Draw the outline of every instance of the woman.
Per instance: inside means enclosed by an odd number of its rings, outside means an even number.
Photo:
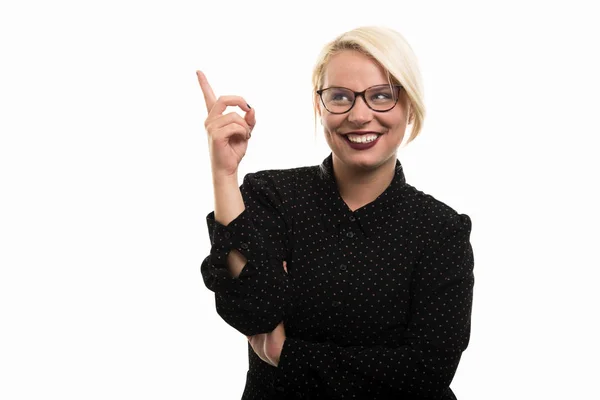
[[[418,135],[424,116],[420,78],[414,53],[399,33],[385,28],[363,27],[343,34],[323,48],[313,74],[315,111],[320,118],[331,153],[320,166],[262,171],[246,175],[240,189],[237,183],[237,168],[246,151],[255,121],[255,111],[239,96],[216,98],[203,73],[197,72],[208,110],[205,126],[208,133],[216,208],[207,218],[212,248],[201,269],[206,286],[215,293],[217,311],[225,321],[249,338],[249,369],[243,399],[307,398],[316,399],[358,398],[379,399],[456,398],[449,386],[469,340],[473,284],[473,255],[470,241],[471,219],[406,183],[401,164],[396,156],[408,126],[412,126],[409,142]],[[244,118],[235,113],[222,115],[227,106],[237,106],[247,113]]]

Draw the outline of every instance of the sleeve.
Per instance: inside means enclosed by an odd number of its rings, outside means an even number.
[[[456,214],[443,225],[440,235],[435,239],[430,239],[429,245],[414,267],[411,288],[411,299],[410,320],[397,347],[341,347],[331,343],[314,343],[287,337],[281,353],[276,384],[285,391],[300,392],[314,389],[316,385],[327,391],[331,399],[362,398],[367,394],[387,395],[399,398],[443,398],[449,389],[462,353],[469,343],[471,314],[474,280],[474,258],[469,238],[471,230],[471,220],[466,214]]]
[[[266,171],[246,175],[240,188],[246,209],[225,227],[214,219],[214,211],[208,214],[207,223],[211,246],[210,254],[202,261],[201,272],[206,287],[214,292],[217,312],[227,323],[245,335],[249,336],[272,331],[283,318],[284,310],[287,303],[289,283],[282,264],[287,257],[291,230],[291,224],[286,215],[283,202],[272,180]],[[237,278],[232,277],[226,265],[227,256],[232,249],[237,249],[248,260]]]

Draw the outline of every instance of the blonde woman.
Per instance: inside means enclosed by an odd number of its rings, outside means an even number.
[[[205,284],[215,295],[217,312],[226,322],[249,338],[249,368],[243,399],[303,398],[308,399],[456,399],[449,386],[469,340],[474,276],[470,218],[407,183],[397,153],[408,129],[410,143],[420,132],[425,113],[420,75],[413,52],[401,34],[383,27],[363,27],[344,33],[323,48],[313,73],[315,113],[320,118],[331,153],[320,165],[292,169],[268,170],[247,174],[238,188],[238,166],[245,154],[256,121],[255,112],[242,97],[216,97],[203,73],[197,72],[208,110],[205,126],[208,135],[216,206],[207,219],[212,248],[200,267]],[[236,113],[223,114],[227,106],[236,106],[245,112],[244,118]]]

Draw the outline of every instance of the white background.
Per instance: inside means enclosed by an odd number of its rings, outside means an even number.
[[[472,217],[476,280],[471,340],[451,386],[460,400],[596,398],[600,332],[595,322],[598,316],[598,181],[600,30],[591,2],[530,2],[331,1],[265,4],[250,0],[242,2],[70,1],[6,1],[0,7],[0,399],[240,399],[247,367],[247,340],[216,316],[213,294],[204,287],[199,268],[210,249],[205,217],[213,208],[207,145],[203,124],[206,113],[194,70],[204,70],[217,94],[240,94],[256,109],[258,122],[240,170],[240,179],[249,171],[317,164],[328,155],[328,148],[312,118],[310,76],[319,48],[342,32],[364,24],[385,25],[401,31],[416,52],[423,74],[428,114],[422,135],[398,153],[409,183]]]

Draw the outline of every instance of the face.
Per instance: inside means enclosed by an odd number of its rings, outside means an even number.
[[[367,170],[372,171],[389,164],[395,164],[397,150],[402,142],[407,126],[407,112],[408,104],[407,97],[404,91],[400,89],[399,100],[394,108],[386,112],[379,112],[371,110],[365,103],[362,97],[357,97],[354,107],[348,112],[344,114],[331,114],[323,105],[319,97],[316,100],[326,139],[333,154],[334,168],[347,168],[351,170]],[[324,72],[323,88],[334,87],[343,87],[359,92],[376,85],[388,85],[387,73],[379,64],[367,56],[359,52],[351,50],[345,50],[332,56]],[[353,148],[349,142],[351,138],[362,140],[373,138],[373,134],[378,135],[375,144],[370,148],[361,150]]]

